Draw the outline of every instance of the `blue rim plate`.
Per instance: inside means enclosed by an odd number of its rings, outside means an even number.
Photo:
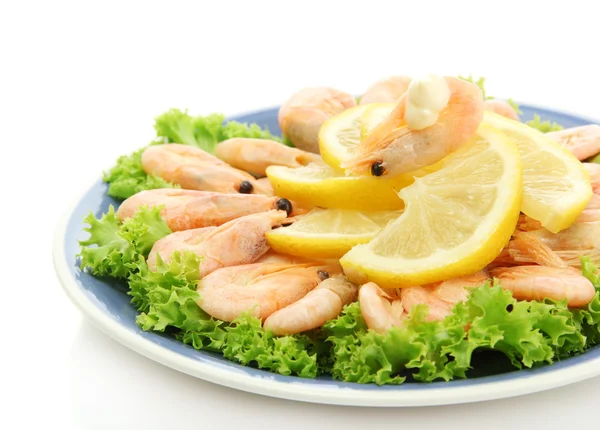
[[[527,394],[565,385],[600,375],[600,347],[594,347],[582,354],[547,366],[450,382],[420,383],[408,383],[398,386],[363,385],[336,381],[327,378],[307,379],[280,375],[233,363],[217,354],[196,350],[165,335],[143,331],[135,324],[136,310],[129,304],[130,297],[125,294],[126,285],[99,279],[80,271],[75,257],[79,250],[77,241],[86,239],[83,220],[90,210],[97,216],[106,211],[111,203],[117,207],[119,202],[106,195],[107,186],[98,178],[66,212],[56,231],[53,250],[54,265],[61,284],[72,301],[97,327],[124,345],[141,354],[164,365],[204,380],[244,391],[275,397],[317,403],[356,406],[418,406],[452,404],[490,400]],[[523,120],[531,119],[536,112],[545,120],[553,120],[566,127],[595,123],[595,121],[570,114],[527,105],[522,105]],[[277,109],[269,109],[237,116],[231,119],[267,126],[273,132],[280,132],[277,122]]]

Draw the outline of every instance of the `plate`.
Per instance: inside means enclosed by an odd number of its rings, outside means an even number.
[[[166,366],[210,382],[257,394],[300,401],[338,405],[384,407],[440,405],[483,401],[533,393],[577,382],[600,374],[600,345],[580,355],[557,362],[553,365],[455,381],[427,383],[407,383],[397,386],[381,386],[339,382],[325,377],[310,379],[280,375],[233,363],[217,354],[196,350],[165,335],[141,330],[135,323],[136,311],[130,304],[125,285],[98,279],[80,270],[75,256],[79,252],[78,240],[86,239],[83,220],[90,210],[97,216],[107,211],[110,204],[118,206],[119,201],[106,196],[107,186],[99,179],[88,188],[66,213],[56,232],[53,251],[54,264],[59,280],[70,299],[97,327],[116,340],[135,351]],[[566,127],[595,123],[595,121],[569,114],[522,104],[523,120],[531,119],[536,112],[545,120],[553,120]],[[243,122],[254,122],[280,134],[277,122],[277,109],[268,109],[231,118]]]

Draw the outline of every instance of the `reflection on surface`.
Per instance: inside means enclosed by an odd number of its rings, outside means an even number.
[[[462,428],[479,430],[502,420],[504,428],[541,428],[550,418],[555,426],[569,425],[571,413],[575,413],[577,406],[583,399],[594,396],[600,386],[600,378],[537,394],[510,399],[472,404],[423,408],[360,408],[309,404],[265,397],[238,391],[206,382],[170,369],[139,355],[109,338],[85,320],[79,328],[72,348],[71,363],[71,382],[74,413],[80,429],[122,429],[142,428],[146,430],[172,428],[179,430],[196,429],[209,426],[220,429],[238,428],[249,429],[277,428],[284,430],[303,428],[312,430],[337,428],[340,423],[344,423],[344,428],[359,428],[398,429],[403,421],[420,420],[427,428],[444,425],[450,422],[464,422]],[[554,408],[560,410],[559,414],[548,414]]]

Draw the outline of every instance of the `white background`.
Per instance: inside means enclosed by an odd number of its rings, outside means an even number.
[[[63,2],[1,2],[0,13],[0,179],[2,186],[0,209],[1,375],[0,428],[31,428],[52,423],[63,429],[143,429],[242,428],[246,429],[419,428],[472,429],[569,427],[578,428],[596,412],[600,378],[535,395],[470,405],[406,409],[364,409],[311,405],[260,397],[206,383],[163,367],[126,349],[92,327],[67,299],[55,277],[51,261],[51,239],[59,216],[81,189],[113,164],[117,157],[145,145],[153,136],[153,117],[172,107],[187,108],[196,114],[220,111],[229,114],[275,105],[303,86],[329,85],[360,94],[371,82],[386,75],[428,72],[453,75],[471,73],[488,77],[488,93],[599,117],[600,86],[597,63],[599,33],[596,14],[586,2],[472,2],[292,1],[212,1],[202,2]]]

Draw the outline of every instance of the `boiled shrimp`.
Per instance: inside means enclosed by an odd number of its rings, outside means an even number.
[[[218,227],[211,227],[175,232],[157,241],[154,245],[148,257],[148,266],[153,270],[156,265],[157,255],[160,255],[161,259],[168,262],[175,251],[192,251],[202,258],[200,265],[200,277],[204,277],[215,270],[224,267],[253,263],[267,252],[269,248],[265,235],[272,227],[279,226],[287,217],[285,211],[272,211],[248,215],[227,222]]]
[[[398,75],[400,76],[391,76],[381,80],[371,85],[362,96],[359,103],[361,105],[373,103],[394,103],[398,102],[399,98],[406,93],[412,78],[409,76]]]
[[[344,306],[355,301],[359,288],[342,275],[337,275],[324,280],[314,289],[297,301],[273,313],[265,320],[263,327],[277,335],[287,335],[301,333],[322,326],[328,321],[337,317],[341,312]]]
[[[520,121],[517,111],[507,102],[503,100],[491,99],[484,101],[484,110],[490,111],[505,117],[516,121]]]
[[[253,193],[261,194],[261,188],[252,175],[233,167],[201,149],[181,144],[150,145],[142,154],[142,167],[147,174],[157,176],[165,180],[179,185],[185,189],[226,193],[242,193],[246,194]]]
[[[342,167],[355,174],[395,175],[412,171],[435,163],[459,148],[475,134],[483,117],[483,98],[481,90],[474,84],[457,78],[449,77],[442,78],[433,76],[420,80],[413,80],[406,94],[402,96],[393,111],[370,132],[358,146],[354,157],[342,163]],[[429,109],[418,103],[432,104],[436,110]],[[407,122],[413,123],[413,130],[408,126]]]
[[[256,182],[261,192],[259,193],[268,196],[274,196],[274,191],[271,183],[268,177],[264,177],[256,179]]]
[[[294,215],[292,203],[286,199],[255,194],[226,194],[202,191],[175,189],[155,189],[140,192],[123,201],[118,210],[118,215],[121,220],[131,217],[144,206],[150,207],[163,206],[160,214],[172,232],[211,226],[218,226],[237,218],[254,213],[266,212],[273,209],[284,210],[289,214]]]
[[[201,279],[197,288],[200,298],[197,303],[206,312],[215,318],[225,321],[232,321],[245,312],[249,311],[256,317],[264,320],[276,311],[290,305],[299,300],[316,287],[324,277],[323,272],[332,276],[341,272],[340,264],[324,264],[320,262],[301,264],[264,264],[258,263],[221,268]]]
[[[215,150],[215,155],[225,162],[234,167],[257,176],[265,176],[267,167],[274,165],[284,166],[293,168],[298,167],[305,166],[311,163],[323,164],[321,157],[316,154],[298,149],[289,147],[275,141],[264,139],[240,138],[232,138],[218,144]]]
[[[591,124],[593,125],[588,125],[564,129],[562,130],[546,133],[546,135],[564,146],[568,149],[580,160],[584,160],[597,154],[600,153],[600,125]]]
[[[263,263],[294,264],[301,264],[313,261],[314,262],[316,260],[311,260],[307,258],[285,254],[278,253],[272,249],[269,249],[266,253],[257,260],[256,259],[256,263]]]
[[[595,264],[600,264],[600,221],[577,223],[555,235],[545,229],[534,230],[527,232],[516,232],[513,238],[497,257],[490,266],[507,266],[535,264],[554,267],[563,267],[567,265],[571,267],[581,269],[581,257],[588,257]]]
[[[583,163],[590,176],[590,182],[592,189],[595,194],[600,194],[600,164],[594,163]]]
[[[574,224],[556,234],[552,233],[541,226],[539,222],[521,214],[518,221],[513,237],[491,264],[490,267],[503,266],[528,265],[533,263],[541,265],[559,268],[568,266],[581,269],[581,262],[580,257],[588,257],[595,264],[600,264],[600,195],[596,192],[592,196],[588,204]]]
[[[420,286],[407,287],[401,289],[401,298],[404,309],[409,314],[415,305],[424,304],[428,305],[429,311],[425,321],[442,320],[451,314],[454,307],[457,303],[465,301],[468,297],[470,290],[483,285],[488,281],[489,277],[486,271],[479,271],[472,275],[447,280],[431,284]]]
[[[592,283],[577,270],[571,267],[561,268],[542,266],[518,266],[516,267],[502,267],[490,269],[490,275],[497,278],[502,288],[510,290],[514,298],[518,300],[528,300],[541,301],[548,299],[559,301],[566,300],[569,307],[581,307],[587,305],[593,298],[595,294],[595,289]]]
[[[312,87],[300,90],[291,96],[282,106],[279,111],[278,120],[282,132],[290,139],[294,146],[307,152],[319,153],[318,136],[321,125],[328,119],[356,105],[356,99],[351,95],[330,87]]]
[[[361,286],[358,294],[358,298],[360,306],[361,314],[368,328],[378,333],[385,333],[393,327],[398,327],[402,325],[402,321],[407,316],[403,308],[402,301],[390,292],[386,292],[373,282],[370,282]]]

